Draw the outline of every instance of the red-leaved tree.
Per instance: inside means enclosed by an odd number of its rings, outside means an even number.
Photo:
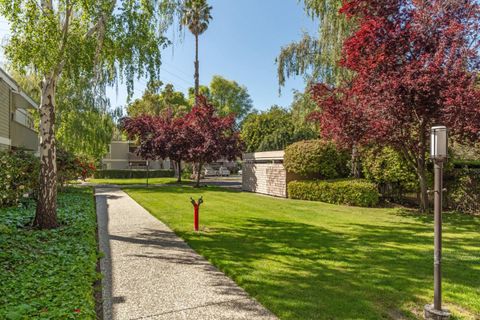
[[[317,104],[321,106],[321,110],[315,111],[311,113],[310,118],[315,121],[318,121],[321,134],[324,138],[334,140],[339,147],[351,150],[351,175],[357,178],[360,178],[359,157],[359,146],[371,140],[373,131],[372,128],[372,117],[369,113],[369,110],[362,107],[356,100],[348,88],[333,88],[325,84],[318,84],[313,86],[310,90],[312,97]]]
[[[218,116],[213,105],[207,102],[206,98],[202,96],[198,96],[196,104],[192,109],[185,117],[185,131],[189,141],[188,160],[196,164],[197,179],[196,186],[200,186],[200,179],[202,167],[204,164],[221,159],[234,160],[241,155],[243,148],[238,132],[235,128],[235,120],[234,115],[224,116]]]
[[[138,139],[139,143],[136,153],[145,159],[152,160],[164,159],[168,158],[173,161],[177,169],[177,181],[180,182],[182,173],[181,161],[186,159],[189,152],[190,145],[189,144],[190,140],[186,134],[185,126],[185,122],[183,118],[177,118],[173,117],[172,112],[167,112],[158,116],[145,115],[132,118],[124,118],[122,122],[122,127],[130,139]]]
[[[358,27],[345,42],[340,64],[355,73],[350,84],[335,89],[324,98],[317,94],[317,100],[323,109],[325,101],[328,110],[332,104],[336,112],[325,112],[322,118],[324,133],[335,137],[340,129],[345,131],[342,135],[348,135],[352,143],[358,139],[354,123],[358,111],[362,120],[368,119],[367,132],[359,135],[373,142],[390,145],[400,152],[418,176],[421,199],[421,210],[428,208],[426,170],[429,130],[432,125],[446,125],[450,130],[451,137],[463,141],[478,141],[480,130],[480,90],[478,85],[480,20],[480,5],[474,0],[452,1],[448,0],[344,0],[340,11],[356,21]]]

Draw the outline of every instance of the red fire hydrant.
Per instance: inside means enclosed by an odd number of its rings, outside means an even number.
[[[203,202],[203,197],[200,197],[197,203],[191,196],[191,202],[194,207],[194,230],[197,231],[199,230],[199,208],[200,206]]]

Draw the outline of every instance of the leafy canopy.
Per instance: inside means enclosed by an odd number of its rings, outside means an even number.
[[[181,23],[189,29],[191,33],[197,36],[201,34],[207,30],[209,22],[212,18],[211,13],[212,7],[208,5],[207,0],[186,0],[183,5],[182,10],[182,14]]]
[[[236,81],[230,80],[218,75],[214,75],[208,87],[204,86],[200,86],[199,90],[200,94],[205,95],[215,108],[218,115],[225,116],[230,114],[234,114],[237,121],[241,121],[250,111],[253,107],[253,103],[246,87],[237,83]],[[190,87],[189,92],[189,101],[193,104],[195,100],[194,89]]]
[[[167,110],[171,110],[176,115],[180,116],[188,112],[191,108],[189,103],[182,92],[176,91],[172,84],[166,84],[164,87],[162,82],[154,80],[149,82],[141,98],[135,100],[127,106],[127,113],[129,117],[137,117],[143,115],[159,115]]]
[[[60,0],[54,1],[0,0],[0,13],[9,21],[12,33],[5,48],[6,56],[16,70],[31,71],[43,76],[62,76],[75,80],[84,76],[102,83],[110,83],[119,78],[126,81],[128,92],[132,93],[134,76],[148,74],[153,78],[159,73],[161,53],[161,49],[170,42],[162,35],[172,22],[177,4],[175,0],[144,1],[128,0],[90,0],[82,1]]]

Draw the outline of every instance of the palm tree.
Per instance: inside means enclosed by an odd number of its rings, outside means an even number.
[[[195,72],[194,76],[195,82],[195,102],[197,102],[197,97],[199,93],[199,72],[198,49],[198,39],[199,35],[206,31],[208,27],[209,22],[212,18],[211,13],[212,7],[208,5],[207,0],[185,0],[184,4],[182,8],[182,13],[181,24],[188,27],[190,31],[195,37]]]

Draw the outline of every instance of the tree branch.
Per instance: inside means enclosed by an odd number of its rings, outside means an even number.
[[[62,28],[62,40],[60,48],[59,55],[61,58],[61,60],[57,65],[54,72],[54,76],[59,76],[62,71],[65,64],[64,54],[68,39],[68,33],[70,22],[70,18],[72,14],[73,10],[73,4],[71,4],[69,0],[66,0],[65,9],[65,19]]]

